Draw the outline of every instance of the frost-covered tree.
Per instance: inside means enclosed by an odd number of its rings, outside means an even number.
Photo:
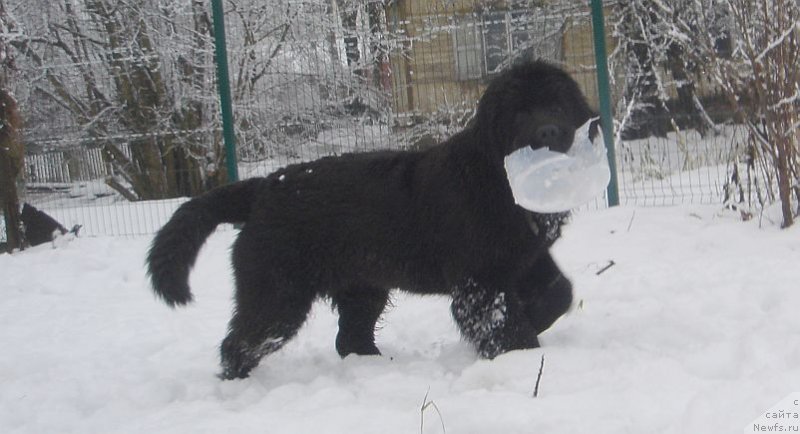
[[[714,126],[695,92],[695,84],[703,80],[709,81],[718,87],[735,114],[735,120],[748,126],[749,142],[742,157],[746,165],[734,175],[740,183],[739,199],[761,208],[780,202],[784,226],[789,226],[800,211],[800,162],[798,158],[800,122],[800,16],[800,4],[795,0],[678,0],[671,2],[655,0],[622,0],[617,4],[615,30],[619,43],[614,55],[618,66],[624,68],[625,90],[620,110],[623,128],[630,124],[641,128],[660,114],[666,114],[675,129],[679,128],[670,113],[668,86],[676,86],[680,104],[693,104],[697,118],[709,126]],[[751,182],[741,186],[746,177]],[[661,130],[647,133],[660,134]]]
[[[383,87],[384,74],[380,66],[385,54],[384,45],[390,36],[381,33],[383,18],[383,3],[361,0],[283,0],[268,2],[253,0],[229,1],[230,9],[226,15],[229,51],[237,125],[238,143],[243,157],[248,160],[258,159],[277,154],[292,156],[299,154],[298,146],[314,138],[322,131],[339,126],[353,128],[366,119],[370,121],[384,118],[389,106]]]
[[[21,74],[17,86],[23,113],[27,120],[26,139],[56,147],[78,143],[102,148],[104,159],[114,172],[106,181],[131,201],[195,194],[226,179],[221,139],[209,0],[8,0],[30,31],[26,38],[14,42]],[[342,26],[338,3],[331,0],[225,0],[224,5],[239,155],[254,160],[277,153],[292,154],[293,146],[344,119],[362,119],[365,114],[378,117],[387,106],[372,74],[361,72],[375,61],[379,38],[369,26],[347,33]],[[364,24],[381,19],[381,3],[351,2],[373,18],[361,14]],[[346,35],[355,35],[361,55],[357,63],[348,62],[343,48]]]
[[[56,118],[69,127],[60,132],[58,138],[48,137],[52,143],[80,141],[102,147],[104,158],[115,174],[106,181],[131,201],[197,194],[215,174],[206,170],[209,156],[223,154],[215,151],[215,141],[207,135],[208,119],[215,116],[214,104],[207,96],[213,93],[211,53],[213,47],[209,42],[210,24],[202,2],[187,0],[177,1],[145,0],[133,2],[118,0],[25,0],[15,2],[30,30],[27,38],[15,42],[22,79],[27,85],[23,112],[31,121],[26,133],[30,139],[42,138],[43,132],[52,133]]]
[[[713,129],[714,123],[708,115],[696,91],[697,76],[702,73],[702,63],[697,62],[700,52],[693,42],[698,32],[705,31],[700,26],[693,7],[701,3],[706,15],[714,15],[719,7],[714,0],[678,0],[670,2],[655,0],[621,0],[613,6],[611,19],[612,31],[618,42],[611,56],[612,65],[622,72],[619,85],[623,90],[618,107],[621,123],[620,130],[628,137],[666,136],[667,132],[684,128],[692,128],[704,133]],[[675,88],[677,99],[670,96],[670,88]]]
[[[800,210],[800,67],[800,3],[795,0],[725,0],[734,32],[731,56],[714,56],[712,72],[727,94],[749,132],[749,163],[746,167],[752,176],[747,194],[743,194],[745,201],[764,207],[776,201],[780,203],[783,228],[792,225]]]

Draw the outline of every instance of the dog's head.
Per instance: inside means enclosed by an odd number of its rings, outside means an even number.
[[[538,61],[519,64],[505,71],[492,80],[480,100],[475,120],[482,142],[494,159],[501,161],[503,157],[518,149],[527,146],[537,149],[546,147],[554,151],[566,152],[573,142],[575,130],[596,115],[589,106],[577,84],[565,71],[544,62]]]

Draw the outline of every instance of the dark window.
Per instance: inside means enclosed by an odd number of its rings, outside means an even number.
[[[456,75],[459,80],[471,80],[483,78],[498,73],[510,64],[520,59],[536,59],[540,58],[559,62],[562,58],[563,21],[553,18],[545,19],[527,11],[497,11],[463,16],[456,23],[456,30],[452,33]]]

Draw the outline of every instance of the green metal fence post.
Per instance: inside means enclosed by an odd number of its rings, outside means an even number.
[[[229,183],[238,181],[238,174],[234,128],[227,54],[225,34],[224,15],[222,0],[211,0],[213,17],[215,44],[215,53],[217,69],[218,89],[220,97],[223,132],[223,138],[225,146],[225,158]]]
[[[607,190],[608,206],[619,206],[619,196],[615,149],[613,137],[613,121],[611,103],[608,68],[606,50],[605,30],[602,5],[602,0],[591,0],[592,18],[597,75],[598,89],[602,131],[610,167],[611,177]]]

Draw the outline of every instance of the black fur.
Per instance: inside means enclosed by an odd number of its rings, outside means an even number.
[[[340,315],[336,348],[339,354],[380,354],[374,342],[374,327],[387,302],[390,289],[397,288],[419,294],[445,294],[453,296],[452,314],[462,333],[487,358],[513,349],[538,347],[537,336],[566,311],[572,302],[571,286],[547,251],[559,235],[566,214],[541,215],[526,211],[514,204],[503,165],[504,156],[523,146],[567,150],[576,128],[593,116],[575,82],[560,69],[538,62],[517,65],[494,79],[479,102],[477,114],[471,125],[439,146],[419,152],[378,152],[331,157],[283,168],[265,178],[253,179],[215,189],[182,205],[155,238],[147,258],[154,291],[172,306],[191,301],[187,278],[202,243],[220,222],[244,223],[232,250],[236,284],[235,310],[221,348],[223,379],[246,377],[262,357],[279,349],[298,332],[317,296],[329,297]]]
[[[56,234],[64,235],[68,232],[66,228],[49,215],[42,211],[27,203],[24,203],[21,214],[21,218],[24,228],[24,234],[26,242],[31,246],[35,246],[53,241]]]

